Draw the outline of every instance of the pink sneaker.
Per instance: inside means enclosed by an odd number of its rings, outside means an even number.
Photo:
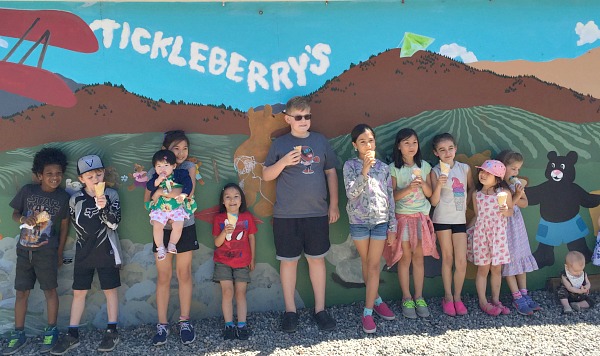
[[[388,306],[385,302],[383,302],[378,306],[374,306],[373,309],[377,315],[379,315],[382,319],[387,320],[393,320],[395,319],[395,315],[394,313]]]
[[[373,318],[370,314],[369,316],[364,316],[362,317],[362,321],[363,331],[366,333],[375,333],[377,328]]]
[[[458,302],[454,302],[454,304],[455,310],[457,315],[465,315],[469,312],[468,311],[466,307],[462,301],[456,301]]]
[[[502,304],[503,303],[499,302],[497,303],[493,303],[493,305],[501,309],[501,313],[499,314],[506,315],[510,314],[510,309]]]
[[[444,313],[450,316],[456,316],[457,314],[454,302],[450,301],[446,301],[445,297],[444,299],[443,297],[441,303],[442,304],[442,308]]]

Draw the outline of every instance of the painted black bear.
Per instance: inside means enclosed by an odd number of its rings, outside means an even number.
[[[574,182],[576,175],[575,164],[578,159],[577,152],[571,151],[565,156],[559,156],[555,151],[551,151],[547,154],[548,162],[545,173],[547,181],[537,186],[525,188],[526,194],[530,205],[540,205],[540,221],[535,239],[539,242],[538,248],[533,254],[540,268],[555,264],[554,247],[566,243],[570,251],[576,250],[584,254],[586,262],[590,262],[591,254],[585,239],[589,232],[588,228],[579,213],[580,207],[591,208],[600,205],[600,195],[590,194]]]

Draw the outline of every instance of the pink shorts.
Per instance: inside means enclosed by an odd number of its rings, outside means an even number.
[[[175,222],[182,221],[189,218],[189,214],[185,211],[183,207],[178,208],[170,211],[163,211],[159,209],[153,210],[149,214],[151,222],[155,221],[163,225],[166,225],[167,221],[171,220]]]

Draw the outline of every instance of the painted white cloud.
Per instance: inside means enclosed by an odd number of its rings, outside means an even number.
[[[8,48],[8,42],[5,40],[1,38],[0,39],[0,47],[4,48]]]
[[[450,44],[445,44],[440,47],[439,53],[455,60],[458,56],[463,63],[470,63],[478,61],[475,55],[472,51],[468,51],[465,47],[461,46],[456,43]]]
[[[600,39],[600,30],[594,21],[588,21],[585,25],[581,22],[576,23],[575,32],[579,36],[579,40],[578,40],[576,45],[581,46],[588,43],[592,43],[599,39]]]

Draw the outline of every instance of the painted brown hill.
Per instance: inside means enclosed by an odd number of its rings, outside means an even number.
[[[313,115],[313,128],[331,137],[347,133],[356,124],[364,122],[376,126],[405,117],[410,117],[425,111],[442,110],[488,105],[500,105],[516,107],[556,120],[579,123],[600,121],[600,101],[554,84],[544,82],[534,77],[508,77],[476,69],[443,56],[429,52],[419,51],[409,58],[399,58],[399,49],[390,50],[352,67],[327,83],[320,89],[311,95],[311,107]]]
[[[503,62],[481,61],[468,64],[476,69],[487,69],[499,74],[512,76],[523,75],[532,75],[542,80],[558,84],[564,87],[569,88],[585,94],[589,94],[600,99],[600,88],[598,84],[600,81],[600,71],[598,71],[598,64],[600,61],[600,47],[591,50],[576,58],[561,58],[545,62],[534,62],[523,60],[516,60]]]
[[[62,108],[48,105],[30,108],[9,118],[0,120],[0,131],[2,135],[0,142],[0,150],[7,150],[22,147],[36,146],[44,143],[69,141],[108,134],[129,133],[162,132],[173,129],[182,129],[189,132],[203,133],[219,135],[224,134],[250,134],[245,113],[218,107],[189,104],[171,104],[146,98],[127,92],[124,88],[107,85],[94,85],[85,87],[76,92],[77,102],[76,106],[71,108]]]

